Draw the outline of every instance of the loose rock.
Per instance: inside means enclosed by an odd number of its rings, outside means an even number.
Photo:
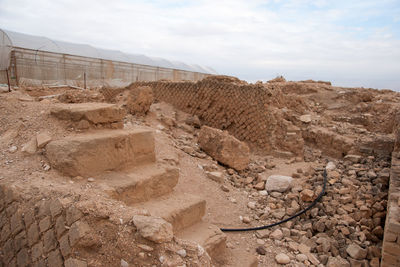
[[[25,144],[23,146],[21,150],[21,151],[26,153],[28,154],[32,154],[36,153],[37,149],[37,141],[36,137],[33,137]]]
[[[256,252],[261,255],[265,255],[266,254],[266,250],[265,250],[264,246],[259,246],[256,248]]]
[[[306,202],[310,202],[314,200],[314,192],[312,190],[308,189],[303,189],[305,190],[301,191],[300,196],[302,200]]]
[[[353,258],[359,260],[365,259],[367,255],[367,250],[362,248],[356,244],[352,243],[354,244],[351,244],[347,247],[346,252]]]
[[[283,238],[283,234],[281,230],[279,229],[277,229],[270,234],[270,238],[274,239],[275,240],[281,240]]]
[[[276,262],[280,264],[288,264],[290,262],[290,258],[285,254],[281,253],[279,255],[278,253],[275,257]]]
[[[289,176],[277,175],[272,175],[268,177],[265,185],[265,189],[269,192],[271,191],[284,192],[288,190],[291,186],[293,179],[293,178]]]
[[[46,146],[52,139],[52,137],[47,133],[44,132],[42,133],[37,134],[36,138],[37,142],[37,146],[38,148],[42,148]]]
[[[223,182],[224,178],[223,173],[221,172],[206,172],[208,178],[216,182],[221,183]]]
[[[328,261],[326,266],[329,267],[350,267],[350,263],[346,260],[342,258],[339,256],[335,257],[329,257]]]
[[[133,221],[139,232],[141,236],[156,243],[162,243],[171,241],[173,237],[172,225],[161,218],[157,217],[146,216],[138,215],[133,216]]]

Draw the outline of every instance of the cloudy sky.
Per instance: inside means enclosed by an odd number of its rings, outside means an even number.
[[[336,85],[395,89],[400,91],[400,0],[266,0],[198,0],[194,1],[172,0],[154,0],[144,1],[136,0],[0,0],[0,28],[66,41],[90,44],[101,48],[116,49],[126,52],[155,56],[213,67],[220,74],[233,75],[248,81],[268,80],[278,75],[282,75],[290,80],[314,79],[331,81]]]

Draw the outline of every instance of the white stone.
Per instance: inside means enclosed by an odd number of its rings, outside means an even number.
[[[251,220],[248,216],[244,216],[242,220],[243,223],[247,223],[247,224],[251,222]]]
[[[285,254],[283,253],[279,253],[281,254],[277,254],[275,257],[276,262],[280,264],[288,264],[290,262],[290,258]]]
[[[8,151],[11,153],[15,153],[17,150],[18,149],[17,146],[13,145],[15,146],[11,146]]]
[[[247,208],[254,209],[256,208],[256,203],[251,201],[249,202],[248,202],[247,206],[249,207]]]
[[[177,254],[184,258],[185,256],[186,258],[187,253],[185,249],[181,249],[177,251]]]
[[[45,171],[49,171],[51,168],[49,164],[44,164],[43,168]]]
[[[200,257],[205,253],[205,249],[201,246],[198,244],[198,256]]]
[[[271,191],[284,192],[288,190],[291,186],[293,179],[293,178],[289,176],[277,175],[272,175],[267,178],[267,180],[265,186],[266,191],[270,192]]]
[[[123,267],[129,267],[129,265],[125,260],[121,259],[120,266]]]
[[[336,165],[332,162],[328,162],[328,163],[325,168],[326,168],[327,171],[331,171],[335,169],[336,169]]]
[[[144,244],[138,244],[137,246],[143,250],[147,252],[152,252],[154,249],[151,247]]]
[[[305,123],[310,123],[312,121],[311,116],[312,115],[307,114],[305,115],[303,115],[299,117],[299,120]]]
[[[269,193],[265,190],[261,190],[263,191],[259,191],[259,195],[263,196],[267,196],[268,194]]]

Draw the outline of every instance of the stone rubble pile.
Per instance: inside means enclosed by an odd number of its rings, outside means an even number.
[[[282,253],[275,256],[276,262],[284,264],[291,262],[296,266],[309,266],[310,264],[318,266],[379,266],[383,233],[383,229],[386,213],[387,189],[389,177],[390,163],[384,160],[377,160],[372,157],[364,158],[357,156],[350,156],[335,164],[329,163],[328,169],[326,194],[318,204],[305,214],[286,223],[268,230],[257,231],[256,236],[264,242],[257,242],[264,245],[257,248],[257,252],[262,255],[269,251],[269,247],[273,244],[281,249]],[[272,190],[264,190],[259,184],[264,178],[261,172],[255,179],[241,178],[248,191],[249,203],[248,207],[249,212],[250,224],[255,226],[266,225],[286,218],[297,213],[308,206],[322,190],[324,167],[320,167],[303,170],[299,169],[294,176],[307,179],[302,185]],[[266,162],[262,165],[253,164],[253,169],[264,170]],[[228,177],[234,182],[239,174],[233,173]],[[265,186],[268,187],[271,177],[267,177]],[[288,257],[290,262],[282,254]]]

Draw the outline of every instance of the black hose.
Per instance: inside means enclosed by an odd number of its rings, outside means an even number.
[[[323,178],[324,176],[323,187],[321,192],[317,197],[308,207],[294,215],[290,217],[275,223],[258,227],[248,228],[220,228],[221,231],[228,232],[250,231],[261,230],[273,227],[289,221],[303,214],[309,210],[317,204],[317,203],[322,197],[325,193],[326,186],[327,180],[327,174],[326,169],[324,169]]]

